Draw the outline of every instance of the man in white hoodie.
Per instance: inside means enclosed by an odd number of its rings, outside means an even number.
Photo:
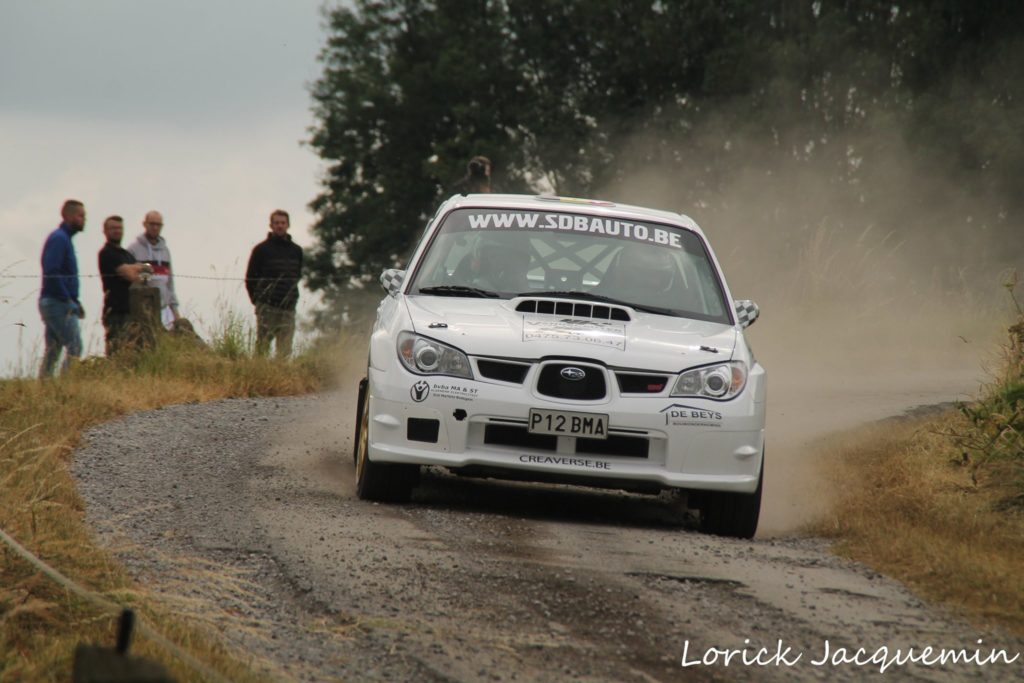
[[[166,241],[161,235],[163,224],[163,216],[156,210],[145,213],[143,224],[145,232],[127,247],[138,263],[149,264],[152,268],[153,274],[150,278],[150,283],[159,288],[161,301],[161,317],[163,323],[169,330],[179,318],[178,303],[174,287],[171,265],[171,255]]]

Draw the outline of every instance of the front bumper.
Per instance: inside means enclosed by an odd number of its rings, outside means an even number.
[[[369,456],[372,461],[442,466],[453,469],[503,471],[516,478],[547,480],[561,478],[600,486],[620,482],[656,487],[753,493],[757,488],[762,462],[765,414],[763,369],[752,372],[743,394],[729,401],[657,396],[623,396],[614,390],[604,402],[578,402],[548,399],[531,390],[529,380],[520,385],[437,376],[418,376],[396,367],[385,370],[369,368]],[[603,441],[561,436],[540,438],[527,432],[529,408],[608,414],[608,439]]]

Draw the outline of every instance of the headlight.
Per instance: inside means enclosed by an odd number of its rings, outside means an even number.
[[[743,390],[747,377],[747,369],[746,364],[740,361],[731,362],[697,368],[683,372],[679,377],[672,391],[672,396],[696,396],[724,400],[733,398]]]
[[[411,332],[400,332],[398,339],[398,354],[403,364],[409,371],[419,374],[447,375],[472,379],[473,375],[468,358],[464,353],[453,347]]]

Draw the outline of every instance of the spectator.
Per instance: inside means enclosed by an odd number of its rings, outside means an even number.
[[[107,357],[111,356],[131,341],[129,330],[130,317],[129,290],[131,283],[138,281],[144,273],[152,274],[152,267],[148,264],[137,263],[132,253],[121,247],[124,230],[123,220],[120,216],[112,215],[104,220],[103,231],[107,241],[98,254],[98,260],[104,294],[102,321],[105,331]]]
[[[453,193],[457,194],[486,193],[491,193],[491,161],[485,156],[475,156],[467,163],[467,174],[453,186]]]
[[[156,210],[147,212],[143,220],[144,232],[134,242],[129,245],[128,250],[138,262],[150,265],[153,273],[150,282],[160,290],[161,319],[164,326],[168,329],[180,318],[172,271],[170,251],[166,241],[161,235],[164,224],[162,215]]]
[[[52,376],[61,352],[67,350],[61,370],[66,370],[73,358],[81,357],[82,347],[79,319],[84,318],[84,310],[79,300],[79,281],[76,255],[71,238],[84,229],[86,216],[83,202],[69,198],[61,209],[62,222],[46,239],[41,255],[42,281],[39,308],[45,330],[45,349],[40,371],[40,379]]]
[[[246,287],[257,317],[257,333],[256,350],[259,355],[267,355],[271,342],[275,340],[277,357],[282,358],[291,355],[295,326],[295,310],[298,298],[298,286],[303,264],[303,250],[293,242],[288,232],[290,225],[289,213],[279,209],[270,214],[270,231],[266,240],[256,245],[251,252],[246,274]]]

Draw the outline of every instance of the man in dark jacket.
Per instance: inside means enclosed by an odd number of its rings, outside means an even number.
[[[137,263],[133,254],[121,246],[124,230],[123,218],[113,214],[104,220],[103,231],[107,241],[98,254],[98,262],[104,294],[102,317],[106,340],[106,353],[108,357],[132,343],[130,319],[130,286],[145,274],[152,274],[153,270],[150,264]]]
[[[452,187],[452,193],[457,194],[491,193],[491,161],[485,156],[475,156],[467,163],[467,174]]]
[[[291,355],[295,326],[295,310],[298,298],[298,286],[303,264],[303,250],[293,242],[288,234],[290,223],[289,213],[276,209],[270,216],[270,232],[266,240],[256,245],[252,250],[246,273],[246,287],[251,301],[254,305],[257,321],[257,333],[256,350],[261,356],[268,353],[271,342],[276,340],[276,352],[279,359]]]

